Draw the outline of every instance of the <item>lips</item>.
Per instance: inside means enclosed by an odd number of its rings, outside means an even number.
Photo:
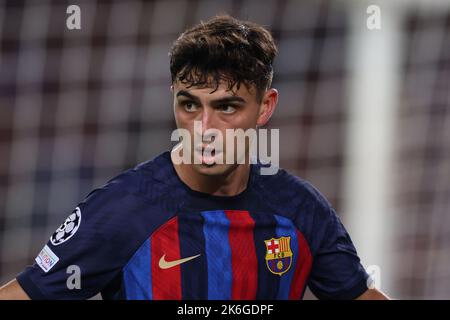
[[[195,152],[196,156],[200,161],[201,164],[204,164],[211,165],[216,163],[217,156],[219,156],[220,152],[216,153],[216,149],[213,146],[209,145],[202,145],[195,148]]]

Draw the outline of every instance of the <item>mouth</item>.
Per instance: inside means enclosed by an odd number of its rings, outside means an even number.
[[[199,160],[200,164],[210,166],[217,164],[217,157],[221,154],[220,152],[216,152],[215,148],[209,145],[205,145],[207,146],[199,146],[195,148],[195,155],[198,160]]]

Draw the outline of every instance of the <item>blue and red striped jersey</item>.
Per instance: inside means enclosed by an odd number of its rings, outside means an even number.
[[[307,286],[320,299],[353,299],[367,290],[367,274],[361,264],[352,241],[331,205],[311,184],[280,169],[276,175],[260,175],[260,164],[252,164],[247,189],[236,196],[216,196],[192,190],[180,180],[172,164],[169,152],[166,152],[121,174],[102,187],[91,192],[56,231],[36,258],[36,262],[17,276],[17,280],[32,299],[87,299],[101,292],[104,299],[221,299],[301,299]]]

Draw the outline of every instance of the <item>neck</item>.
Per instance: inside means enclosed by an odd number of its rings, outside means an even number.
[[[248,164],[243,164],[237,165],[232,169],[221,175],[208,175],[202,174],[196,171],[191,164],[185,164],[173,165],[178,176],[187,186],[193,190],[200,192],[218,196],[234,196],[239,194],[247,188],[250,172],[250,165]]]

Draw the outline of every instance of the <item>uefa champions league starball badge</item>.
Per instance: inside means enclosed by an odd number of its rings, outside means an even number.
[[[56,246],[61,244],[68,240],[75,234],[79,227],[81,222],[81,211],[78,206],[72,213],[65,221],[55,232],[50,238],[51,243]]]

